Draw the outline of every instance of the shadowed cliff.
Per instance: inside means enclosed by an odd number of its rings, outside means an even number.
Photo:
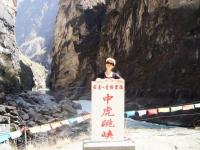
[[[132,107],[163,105],[174,104],[182,102],[186,102],[195,101],[200,95],[199,77],[200,73],[199,67],[200,31],[200,12],[199,1],[195,0],[191,1],[182,1],[178,0],[174,1],[170,0],[169,1],[163,0],[158,1],[134,0],[111,1],[107,0],[106,3],[97,3],[93,8],[85,9],[79,2],[62,0],[60,6],[56,24],[56,29],[54,37],[53,58],[51,82],[51,86],[53,90],[64,89],[67,87],[89,87],[91,82],[99,72],[103,70],[105,58],[112,55],[117,61],[116,71],[118,71],[126,81],[126,100],[134,102],[137,106],[132,105]],[[138,97],[144,97],[151,98],[151,102],[149,99],[138,100]]]

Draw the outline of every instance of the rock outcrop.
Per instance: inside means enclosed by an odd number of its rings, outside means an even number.
[[[77,115],[77,109],[81,109],[81,105],[73,102],[67,98],[63,99],[56,99],[52,96],[46,94],[42,94],[38,91],[29,91],[35,89],[46,88],[47,71],[44,67],[39,64],[32,61],[27,57],[23,55],[16,45],[15,34],[15,24],[16,4],[16,0],[4,0],[0,2],[0,105],[0,115],[5,117],[0,117],[0,124],[6,124],[10,127],[11,131],[18,130],[20,126],[24,126],[24,125],[29,127],[53,122],[70,118]],[[39,133],[35,136],[26,134],[27,137],[31,136],[31,140],[35,140],[39,139],[40,143],[44,137],[48,140],[51,138],[54,143],[58,138],[58,137],[62,138],[75,135],[74,129],[66,125],[66,126],[60,128],[55,130],[49,131],[51,133]],[[20,139],[18,137],[16,143],[24,143],[23,134]]]
[[[20,70],[19,63],[18,59],[16,55],[16,50],[17,48],[15,42],[14,28],[15,24],[16,3],[16,1],[5,1],[5,0],[0,2],[0,50],[0,82],[2,91],[6,90],[7,91],[16,91],[20,89]]]
[[[18,91],[25,90],[31,90],[34,86],[38,88],[39,87],[46,87],[46,83],[45,79],[47,78],[47,71],[38,64],[35,63],[29,60],[27,57],[23,55],[17,47],[16,43],[15,32],[16,4],[16,0],[4,0],[0,2],[0,103],[2,103],[5,98],[5,93],[20,92]]]
[[[90,91],[90,83],[99,72],[103,70],[106,57],[111,56],[117,59],[117,63],[116,69],[126,81],[126,109],[130,110],[146,108],[153,108],[157,107],[188,103],[199,101],[200,95],[200,57],[200,0],[150,0],[120,0],[110,1],[112,0],[98,1],[82,0],[78,1],[70,0],[61,0],[57,19],[54,39],[53,56],[51,83],[51,88],[55,90],[63,90],[69,93],[71,88],[76,92],[77,98],[83,95],[87,91],[78,90],[80,86],[85,90]]]
[[[148,106],[176,104],[186,102],[195,101],[195,99],[200,97],[200,88],[199,84],[200,66],[199,52],[200,48],[200,4],[199,0],[184,1],[178,0],[154,0],[150,1],[144,0],[139,0],[93,1],[92,3],[88,0],[86,4],[81,1],[65,0],[61,0],[59,11],[57,18],[53,51],[53,58],[51,82],[51,87],[56,90],[71,87],[90,86],[90,81],[94,79],[97,74],[104,69],[104,62],[106,57],[113,56],[117,61],[117,69],[126,81],[127,93],[127,101],[132,101],[136,105],[132,104],[131,108],[135,108]],[[144,97],[141,101],[140,97]]]
[[[10,94],[6,96],[6,105],[12,106],[16,107],[19,115],[19,123],[22,125],[33,126],[38,125],[45,124],[66,119],[74,115],[78,115],[76,110],[80,107],[79,104],[77,104],[73,102],[68,99],[63,99],[58,102],[57,102],[53,96],[48,95],[33,91],[29,91],[27,92],[23,92],[19,94]]]
[[[53,55],[51,81],[51,88],[57,90],[66,88],[68,92],[71,90],[74,92],[85,90],[89,85],[91,80],[95,77],[96,69],[96,56],[100,41],[101,31],[100,31],[102,26],[105,14],[106,9],[103,2],[98,0],[86,3],[83,1],[73,1],[61,0],[60,3],[59,12],[57,18],[56,27],[54,37]],[[95,5],[94,9],[87,9],[89,8],[93,8]],[[84,88],[79,88],[83,86]],[[73,89],[71,88],[76,87]]]
[[[19,123],[18,120],[18,113],[16,107],[10,106],[0,105],[0,124],[8,125],[7,128],[3,129],[6,131],[7,130],[8,132],[12,130],[12,129],[16,129]]]

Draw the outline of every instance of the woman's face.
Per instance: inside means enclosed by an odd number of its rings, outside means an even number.
[[[106,64],[106,70],[112,70],[114,67],[114,63],[110,61],[107,61]]]

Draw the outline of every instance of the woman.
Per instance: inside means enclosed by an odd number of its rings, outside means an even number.
[[[96,80],[105,79],[122,79],[119,74],[115,73],[112,71],[116,64],[116,62],[114,58],[109,57],[109,58],[106,59],[106,63],[105,68],[106,68],[105,72],[103,72],[98,75]]]

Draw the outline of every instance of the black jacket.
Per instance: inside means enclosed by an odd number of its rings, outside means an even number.
[[[112,77],[106,77],[105,72],[101,73],[96,77],[102,79],[108,78],[119,79],[121,78],[119,74],[117,73],[113,73]]]

